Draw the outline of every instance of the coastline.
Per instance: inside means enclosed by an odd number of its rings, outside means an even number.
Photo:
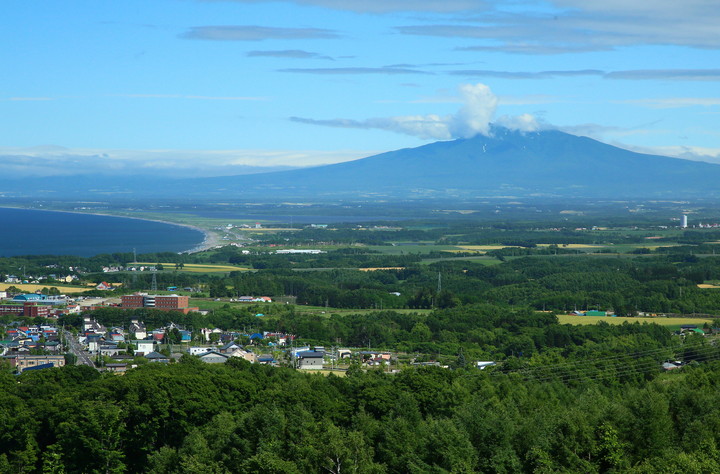
[[[201,232],[204,236],[202,242],[189,249],[177,252],[181,254],[187,254],[196,253],[214,248],[220,244],[220,239],[214,232],[194,225],[166,220],[124,215],[125,214],[119,214],[95,212],[85,212],[74,210],[52,209],[32,207],[14,206],[0,205],[0,208],[32,210],[40,211],[88,215],[93,215],[107,217],[113,217],[127,219],[132,219],[178,226],[192,229]]]

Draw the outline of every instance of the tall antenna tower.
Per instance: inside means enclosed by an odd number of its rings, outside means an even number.
[[[441,274],[442,273],[438,272],[437,293],[440,293],[442,288],[441,275]]]
[[[153,271],[152,274],[151,291],[157,292],[157,284],[156,271]]]
[[[133,263],[137,263],[136,248],[133,248],[133,254],[134,260],[133,258]]]

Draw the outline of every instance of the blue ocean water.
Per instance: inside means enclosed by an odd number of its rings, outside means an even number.
[[[127,218],[51,211],[5,208],[0,208],[0,257],[24,255],[73,255],[87,257],[103,253],[132,252],[134,248],[138,254],[163,251],[178,252],[190,250],[203,242],[204,233],[191,228],[158,222]]]

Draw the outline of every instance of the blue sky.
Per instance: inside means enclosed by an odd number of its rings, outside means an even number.
[[[720,162],[720,11],[713,0],[598,1],[368,0],[132,0],[114,1],[5,1],[0,8],[0,57],[3,65],[0,92],[0,167],[18,173],[50,174],[84,172],[115,173],[158,170],[173,174],[224,174],[242,171],[241,166],[300,166],[341,161],[439,140],[486,133],[490,122],[527,130],[557,128],[635,150]]]

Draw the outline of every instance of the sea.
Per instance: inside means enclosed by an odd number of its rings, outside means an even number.
[[[158,252],[183,252],[198,247],[204,240],[204,233],[188,227],[153,221],[138,219],[66,212],[8,208],[0,208],[0,257],[6,257],[26,255],[71,255],[87,257],[105,253],[134,252],[138,254]]]

